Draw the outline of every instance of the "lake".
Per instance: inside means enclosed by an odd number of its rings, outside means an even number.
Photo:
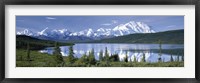
[[[102,49],[103,52],[105,52],[105,48],[107,47],[108,53],[111,54],[118,54],[121,61],[122,60],[123,60],[127,53],[129,62],[130,60],[133,61],[135,56],[139,63],[145,53],[145,58],[147,62],[158,62],[158,58],[161,57],[161,58],[163,62],[169,62],[172,54],[173,59],[176,60],[177,60],[179,56],[179,58],[180,62],[184,54],[184,45],[182,44],[162,44],[161,47],[162,48],[161,52],[161,56],[160,57],[159,54],[160,50],[159,49],[159,44],[132,44],[112,43],[78,43],[73,46],[74,56],[80,58],[84,53],[88,54],[92,49],[93,47],[94,51],[95,57],[98,61],[99,53]],[[60,49],[61,49],[61,53],[63,56],[67,56],[68,54],[68,52],[69,46],[61,46]],[[40,51],[41,53],[45,53],[52,54],[53,52],[53,47],[48,47]]]

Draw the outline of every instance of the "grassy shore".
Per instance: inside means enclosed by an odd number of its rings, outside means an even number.
[[[102,62],[96,61],[98,62],[94,65],[92,65],[85,63],[79,62],[77,59],[73,64],[69,64],[66,59],[68,57],[63,56],[64,62],[63,67],[184,67],[184,62],[182,61],[176,62],[178,61],[170,62],[160,62],[156,63],[140,62],[108,62],[110,63],[106,62]],[[55,56],[49,54],[43,53],[41,53],[35,50],[34,51],[30,51],[30,54],[31,60],[27,60],[27,54],[26,50],[22,49],[17,49],[16,52],[16,67],[56,67],[58,66],[55,60]]]

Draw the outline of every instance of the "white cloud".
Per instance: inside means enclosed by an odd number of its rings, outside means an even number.
[[[106,23],[104,24],[100,24],[106,26],[112,25],[113,24]]]
[[[50,17],[46,17],[46,19],[53,20],[57,19],[56,18]]]
[[[177,25],[171,25],[167,26],[167,28],[177,27],[175,26]]]
[[[114,24],[118,23],[118,21],[116,20],[112,20],[113,25]]]

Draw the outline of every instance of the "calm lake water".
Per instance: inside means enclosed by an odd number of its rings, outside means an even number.
[[[140,62],[143,56],[143,54],[145,54],[145,58],[147,62],[157,62],[159,57],[159,44],[119,44],[101,43],[78,43],[73,46],[74,54],[75,52],[74,56],[80,58],[84,53],[88,54],[92,49],[93,47],[94,49],[95,57],[98,61],[99,53],[102,49],[104,53],[107,46],[108,53],[111,54],[118,54],[121,61],[125,56],[127,52],[129,62],[131,60],[133,61],[135,56],[139,62]],[[171,55],[172,55],[174,60],[177,60],[179,54],[179,60],[181,60],[184,54],[183,52],[184,46],[183,44],[162,44],[162,53],[161,57],[162,61],[166,62],[171,60],[170,59]],[[61,50],[61,54],[64,56],[68,56],[68,52],[69,46],[61,46],[60,48]],[[39,51],[42,53],[46,53],[51,54],[53,53],[53,47],[49,47]]]

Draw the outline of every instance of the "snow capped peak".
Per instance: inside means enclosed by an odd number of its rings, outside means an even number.
[[[138,22],[132,21],[129,22],[124,25],[126,26],[130,26],[133,30],[133,28],[138,26],[137,23]]]
[[[142,22],[137,22],[138,26],[142,28],[144,33],[154,33],[156,31],[152,30],[151,30],[150,26],[149,26],[146,24]]]
[[[131,21],[125,24],[128,25],[137,26],[137,22],[133,21]]]
[[[90,27],[88,30],[89,31],[93,31]]]
[[[47,33],[45,33],[48,28],[47,26],[46,28],[39,32],[38,31],[38,35],[43,35],[47,36]]]
[[[24,31],[18,32],[16,33],[19,35],[24,35],[35,36],[35,37],[39,36],[47,38],[57,39],[58,38],[65,39],[71,37],[86,37],[94,39],[100,39],[113,37],[126,35],[130,34],[139,33],[154,33],[155,31],[151,29],[151,27],[146,24],[142,22],[130,21],[130,22],[123,24],[121,24],[115,27],[111,28],[99,28],[96,30],[92,30],[94,29],[90,28],[83,30],[75,32],[71,32],[67,29],[66,28],[62,29],[57,29],[51,30],[47,27],[44,29],[38,32],[33,33],[33,32],[27,29],[22,30]]]
[[[155,31],[150,29],[150,27],[146,24],[142,22],[139,22],[131,21],[125,24],[121,24],[117,26],[114,28],[113,27],[114,34],[115,36],[119,36],[131,34],[136,33],[154,33]]]
[[[40,32],[45,32],[48,28],[47,26],[45,29]]]
[[[92,36],[94,32],[91,28],[89,28],[86,34],[88,36]]]
[[[120,30],[128,30],[127,26],[126,28],[125,25],[121,24],[112,29],[115,31]]]
[[[28,29],[25,29],[24,32],[25,34],[29,32]]]
[[[71,32],[67,29],[63,29],[59,30],[61,34],[69,35]]]
[[[104,32],[106,31],[102,28],[97,29],[98,32]]]
[[[67,29],[58,29],[60,30],[55,29],[51,32],[56,32],[62,34],[68,33],[71,32]]]
[[[24,30],[16,32],[18,36],[19,35],[25,35],[32,36],[33,34],[33,32],[27,29],[24,29]]]

